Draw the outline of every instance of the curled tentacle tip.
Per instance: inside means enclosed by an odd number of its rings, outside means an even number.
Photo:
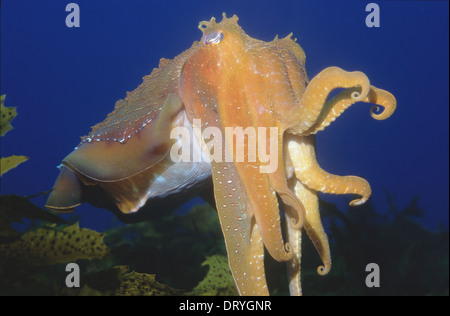
[[[356,101],[362,100],[361,99],[361,93],[357,91],[355,91],[351,93],[351,98]]]
[[[382,106],[378,105],[374,105],[370,110],[371,117],[377,120],[383,120],[389,118],[394,113],[396,106],[397,105],[391,105],[387,107]],[[380,113],[375,113],[381,111],[382,108],[382,112]]]
[[[290,222],[291,228],[295,230],[299,230],[303,228],[304,224],[304,220],[302,219],[298,219],[298,220],[294,218],[291,218]]]
[[[361,91],[354,91],[351,93],[351,97],[354,101],[359,102],[357,101],[362,101],[366,98],[370,91],[371,86],[368,78],[364,73],[360,72],[354,72],[354,76],[356,76],[359,83],[356,85],[359,86]]]
[[[384,112],[384,108],[378,105],[373,105],[370,110],[370,114],[372,117],[373,118],[378,120],[381,118],[379,118]]]
[[[286,252],[288,252],[288,253],[292,251],[292,248],[289,242],[286,242],[285,247]]]
[[[349,204],[351,206],[358,206],[363,204],[367,202],[370,196],[369,194],[369,196],[365,196],[360,199],[356,199],[351,201]]]
[[[369,91],[369,89],[367,86],[363,85],[361,91],[362,92],[357,91],[353,91],[350,96],[351,96],[352,100],[353,100],[356,102],[363,101],[366,97]]]
[[[287,259],[286,257],[286,259],[287,261],[292,259],[294,256],[294,251],[293,251],[291,246],[289,242],[286,242],[285,246],[286,254]]]
[[[326,275],[331,269],[331,265],[329,264],[325,265],[322,265],[317,268],[317,273],[322,276]]]

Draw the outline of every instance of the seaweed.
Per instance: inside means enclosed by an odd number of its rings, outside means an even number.
[[[30,228],[19,236],[19,240],[4,243],[0,245],[0,294],[33,295],[178,295],[238,295],[230,272],[215,210],[207,204],[197,204],[188,211],[172,213],[153,220],[134,224],[122,225],[113,222],[108,230],[102,233],[78,227],[78,223],[70,224],[51,224],[41,220],[37,229]],[[425,213],[419,208],[417,196],[406,208],[398,209],[394,204],[392,196],[387,194],[389,209],[385,214],[376,211],[371,204],[342,211],[336,205],[323,201],[319,203],[329,231],[333,260],[333,268],[327,276],[317,276],[316,269],[320,263],[312,243],[308,241],[303,243],[302,281],[304,295],[448,295],[448,230],[431,231],[417,221]],[[285,264],[276,263],[267,256],[266,265],[269,287],[273,295],[288,295]],[[80,265],[81,277],[81,288],[66,288],[64,281],[67,274],[64,269],[67,262],[75,262]],[[377,263],[381,269],[381,286],[377,288],[366,287],[365,280],[368,273],[365,269],[368,263]]]
[[[10,226],[15,220],[22,221],[23,217],[33,216],[41,224],[31,226],[15,240],[3,242],[0,246],[0,295],[125,295],[237,295],[224,250],[209,256],[204,254],[217,252],[221,240],[210,239],[212,243],[200,243],[207,236],[215,235],[220,237],[215,211],[207,205],[195,205],[191,211],[180,214],[171,214],[154,221],[125,225],[114,225],[103,233],[79,227],[78,223],[66,224],[54,219],[59,216],[48,213],[49,218],[43,215],[46,211],[22,212],[13,219],[5,220]],[[69,288],[65,286],[65,264],[72,262],[79,264],[81,273],[81,288]],[[31,208],[39,209],[24,197],[2,196],[5,201],[18,201],[17,205],[27,205]],[[180,266],[183,261],[181,269],[171,268],[167,271],[160,268],[170,263]],[[210,222],[214,225],[201,226],[196,224],[196,217],[203,223]],[[12,203],[10,207],[4,210],[14,210],[16,204]],[[4,211],[0,218],[7,217],[8,211]],[[191,247],[193,243],[199,243],[198,249]],[[181,279],[174,271],[181,270]],[[184,280],[189,279],[188,283],[179,283],[180,279]],[[47,223],[49,219],[59,224]],[[211,246],[210,252],[205,250],[207,246]],[[180,255],[173,257],[172,252]]]
[[[192,295],[215,296],[223,295],[226,296],[234,296],[238,295],[237,290],[235,286],[234,280],[229,269],[227,257],[222,255],[214,255],[207,258],[202,264],[202,266],[209,265],[209,270],[207,276],[188,294]]]
[[[405,208],[399,209],[394,202],[394,198],[390,193],[386,192],[389,209],[384,213],[375,210],[371,203],[357,207],[349,207],[347,211],[341,211],[336,205],[320,200],[320,206],[324,217],[328,220],[333,260],[333,267],[329,275],[322,277],[314,273],[315,266],[305,266],[303,279],[304,291],[305,295],[379,295],[383,296],[390,295],[400,296],[409,295],[417,296],[434,295],[449,295],[449,233],[447,228],[433,231],[423,226],[420,221],[425,213],[418,205],[419,197],[415,196]],[[365,267],[370,263],[376,263],[380,268],[380,287],[368,287],[365,281],[368,274]],[[303,259],[314,255],[314,249],[308,244]]]
[[[12,107],[4,107],[4,101],[7,95],[0,95],[0,136],[2,137],[9,131],[13,129],[12,125],[9,123],[16,117],[17,113],[16,108]],[[0,176],[1,176],[10,170],[29,159],[27,156],[12,155],[8,157],[0,157]]]
[[[126,265],[138,272],[148,272],[155,273],[160,281],[173,287],[183,289],[190,289],[196,286],[206,274],[206,267],[201,266],[206,257],[218,254],[226,256],[226,253],[216,210],[207,204],[196,204],[188,211],[169,213],[151,220],[117,227],[113,227],[105,232],[105,242],[111,247],[113,255],[118,265]]]
[[[0,136],[4,136],[7,132],[13,129],[12,125],[9,123],[13,120],[17,114],[16,108],[14,107],[5,107],[4,105],[4,101],[6,97],[6,95],[1,95],[0,98],[0,114],[1,112],[0,119]]]

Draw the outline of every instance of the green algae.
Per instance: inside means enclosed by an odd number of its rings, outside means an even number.
[[[15,107],[4,107],[4,101],[7,95],[0,95],[0,136],[2,137],[9,131],[13,129],[13,126],[9,123],[17,116],[17,112]],[[1,176],[12,169],[16,168],[20,164],[24,162],[30,158],[23,156],[17,155],[13,155],[8,157],[0,157],[0,176]]]

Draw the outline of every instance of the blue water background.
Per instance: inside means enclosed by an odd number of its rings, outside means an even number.
[[[14,129],[1,139],[1,155],[27,155],[31,159],[1,178],[1,193],[30,195],[51,189],[58,174],[56,167],[89,131],[91,126],[103,120],[113,108],[116,101],[125,97],[127,91],[134,90],[158,63],[161,57],[172,58],[189,48],[193,41],[202,38],[197,24],[214,16],[220,20],[223,12],[239,15],[239,23],[251,37],[269,41],[276,35],[285,36],[292,32],[307,54],[306,68],[310,79],[328,66],[337,66],[349,71],[360,70],[367,74],[373,84],[394,94],[398,102],[397,112],[386,121],[376,121],[369,116],[369,105],[361,103],[349,109],[328,128],[317,136],[318,161],[325,170],[340,175],[357,175],[368,179],[373,189],[372,202],[379,211],[387,211],[386,190],[390,191],[399,207],[405,207],[416,194],[420,196],[419,205],[425,212],[424,224],[433,229],[441,222],[448,227],[449,197],[449,10],[447,1],[377,1],[381,10],[381,28],[368,28],[365,24],[365,1],[116,1],[76,0],[81,10],[81,28],[67,28],[65,7],[70,1],[54,0],[6,0],[1,2],[1,94],[7,94],[6,106],[16,106],[19,114],[13,122]],[[108,211],[83,205],[74,213],[81,216],[81,225],[102,230],[110,224],[112,216]],[[325,199],[345,208],[351,197],[322,195]],[[45,197],[33,199],[40,206],[44,205]]]

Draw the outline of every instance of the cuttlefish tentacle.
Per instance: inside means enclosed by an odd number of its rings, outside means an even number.
[[[289,291],[292,296],[302,296],[300,272],[301,256],[301,247],[302,229],[296,229],[290,224],[286,224],[287,237],[288,241],[291,245],[294,256],[291,260],[287,261],[287,269],[289,285]],[[292,212],[286,212],[285,218],[288,223],[295,219],[291,217]]]
[[[220,162],[212,161],[212,173],[215,190],[215,198],[218,208],[218,214],[227,249],[229,266],[231,271],[240,295],[269,295],[267,287],[264,268],[264,245],[260,230],[254,218],[248,211],[247,204],[246,191],[242,184],[232,163]]]
[[[285,211],[290,214],[290,218],[289,222],[292,228],[298,230],[303,228],[305,219],[305,208],[303,204],[291,191],[284,187],[278,187],[278,189],[275,189],[279,195],[285,205],[290,206]]]
[[[360,92],[356,90],[351,92],[351,97],[355,102],[364,100],[370,91],[370,81],[364,73],[358,71],[352,72],[348,72],[336,67],[329,67],[322,71],[310,81],[299,103],[298,111],[286,118],[286,126],[289,132],[296,134],[302,134],[313,126],[316,122],[322,111],[323,107],[330,92],[337,88],[349,88],[359,86],[361,90]]]
[[[264,244],[262,236],[259,228],[257,223],[253,218],[251,230],[250,246],[247,263],[251,266],[249,276],[248,275],[249,282],[244,282],[238,285],[239,293],[242,295],[261,295],[268,296],[269,293],[266,281],[264,263]],[[244,290],[246,287],[251,289],[251,291]]]
[[[268,251],[273,258],[278,261],[288,261],[294,256],[289,243],[284,243],[281,227],[279,211],[279,206],[275,190],[283,187],[274,188],[270,179],[272,172],[279,175],[282,174],[283,168],[279,168],[275,171],[269,170],[262,172],[261,167],[265,165],[264,161],[259,157],[255,157],[255,161],[249,160],[250,150],[244,150],[243,159],[238,158],[237,149],[238,145],[249,144],[251,137],[242,132],[236,133],[236,140],[238,136],[240,140],[236,145],[236,150],[230,150],[234,148],[234,136],[230,137],[225,136],[225,147],[223,150],[224,157],[232,157],[234,167],[241,182],[246,190],[247,198],[247,211],[254,216],[260,230],[265,245]],[[227,93],[219,94],[217,105],[218,115],[218,119],[222,128],[232,127],[233,128],[239,127],[244,128],[252,127],[254,123],[248,113],[251,106],[248,102],[243,91],[237,91],[231,95]],[[258,140],[257,149],[264,142],[270,146],[270,140],[263,137],[262,141]],[[229,82],[223,82],[224,91],[232,91],[233,87],[228,87]],[[282,147],[282,142],[277,145]],[[221,208],[220,203],[216,207]]]
[[[286,139],[290,157],[294,166],[296,176],[298,180],[295,185],[294,190],[295,194],[304,205],[306,210],[305,226],[304,227],[309,237],[315,246],[324,265],[318,267],[317,272],[321,275],[327,274],[331,268],[331,256],[328,238],[323,227],[320,217],[319,209],[318,196],[317,190],[309,188],[301,179],[304,165],[312,165],[316,164],[316,160],[314,146],[314,136],[304,137],[289,135]]]
[[[392,94],[387,91],[371,86],[368,96],[362,101],[375,104],[380,105],[384,108],[382,113],[379,114],[375,113],[375,109],[379,108],[376,105],[371,108],[371,115],[373,119],[379,120],[383,120],[389,118],[393,114],[396,109],[397,103],[395,98]]]
[[[306,186],[311,189],[325,193],[334,194],[353,194],[360,195],[362,198],[353,200],[349,203],[351,206],[355,206],[363,204],[370,198],[372,192],[369,184],[365,179],[355,176],[340,176],[331,174],[322,169],[317,162],[315,152],[314,146],[309,146],[305,148],[308,153],[303,159],[301,164],[295,162],[296,158],[292,158],[294,165],[296,177]],[[304,141],[314,143],[314,139],[309,137],[304,137]]]
[[[294,255],[288,242],[284,244],[281,228],[279,212],[279,207],[275,191],[271,184],[267,175],[259,172],[259,165],[251,163],[234,163],[241,182],[246,189],[247,199],[247,204],[246,208],[249,214],[255,217],[256,222],[259,226],[264,243],[268,251],[273,258],[278,261],[286,261],[291,259]],[[218,204],[219,210],[222,206]]]
[[[286,206],[286,212],[289,213],[289,222],[292,228],[298,230],[302,228],[304,224],[305,213],[305,209],[303,204],[288,186],[286,173],[284,164],[285,164],[283,157],[284,153],[283,144],[283,133],[278,133],[278,148],[277,152],[278,156],[278,166],[275,172],[268,173],[270,182],[281,199]]]
[[[302,134],[307,135],[314,134],[324,129],[345,111],[349,107],[358,101],[351,97],[355,92],[359,93],[360,88],[352,87],[343,91],[325,103],[316,123],[307,131]],[[370,109],[372,118],[379,120],[383,120],[388,118],[392,115],[396,108],[396,101],[392,94],[384,90],[371,86],[368,95],[361,101],[364,102],[377,104]],[[375,113],[375,110],[379,105],[383,106],[383,111],[379,114]]]

